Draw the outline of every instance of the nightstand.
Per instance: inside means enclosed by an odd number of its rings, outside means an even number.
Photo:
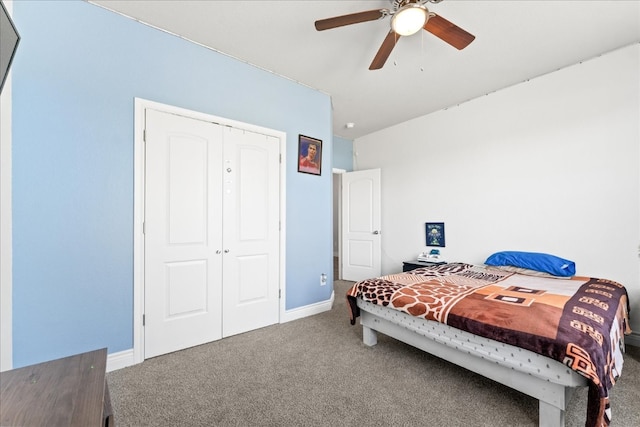
[[[423,267],[435,266],[436,265],[446,264],[446,262],[427,262],[415,260],[411,260],[413,261],[407,261],[403,262],[403,272],[411,271],[412,270]]]

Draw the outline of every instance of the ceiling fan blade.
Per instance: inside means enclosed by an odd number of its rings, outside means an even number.
[[[368,70],[374,70],[382,68],[386,61],[390,55],[397,42],[401,36],[396,33],[392,30],[390,30],[383,42],[372,62]]]
[[[476,37],[442,17],[438,15],[435,15],[430,17],[424,26],[425,30],[433,34],[447,43],[460,50],[463,49],[471,43]]]
[[[321,31],[338,27],[343,26],[380,19],[386,15],[388,11],[385,9],[380,9],[376,10],[373,10],[344,15],[326,19],[318,20],[315,23],[316,30]]]

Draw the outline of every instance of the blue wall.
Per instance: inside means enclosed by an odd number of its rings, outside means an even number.
[[[113,353],[133,348],[133,169],[134,96],[283,131],[287,133],[287,223],[286,292],[287,310],[330,299],[332,286],[319,287],[319,275],[324,272],[332,279],[331,106],[329,96],[81,1],[64,2],[14,2],[14,20],[22,38],[13,67],[13,327],[14,368],[105,346]],[[322,177],[297,173],[297,134],[309,135],[324,140]]]
[[[345,139],[340,137],[334,136],[333,139],[333,168],[343,169],[348,172],[353,171],[353,141]]]

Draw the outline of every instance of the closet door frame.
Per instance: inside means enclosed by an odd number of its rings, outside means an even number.
[[[149,109],[176,114],[235,128],[262,134],[278,138],[280,142],[280,215],[279,269],[280,272],[279,283],[281,296],[279,307],[279,313],[280,323],[285,318],[286,304],[286,260],[286,132],[279,131],[212,115],[135,97],[134,104],[134,250],[133,270],[134,276],[133,305],[133,363],[140,363],[144,361],[144,329],[143,324],[144,302],[144,235],[143,224],[145,216],[144,208],[145,192],[145,168],[144,147],[145,110]]]

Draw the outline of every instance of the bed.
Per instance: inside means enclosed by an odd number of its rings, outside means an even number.
[[[450,263],[359,281],[347,293],[352,325],[360,317],[364,344],[371,346],[376,344],[378,331],[522,392],[539,400],[539,426],[563,426],[566,407],[576,387],[588,387],[587,426],[608,425],[610,421],[609,392],[620,375],[623,363],[624,335],[630,333],[628,318],[629,304],[626,289],[618,283],[603,279],[575,276],[560,278],[526,269],[501,268],[492,266]]]

